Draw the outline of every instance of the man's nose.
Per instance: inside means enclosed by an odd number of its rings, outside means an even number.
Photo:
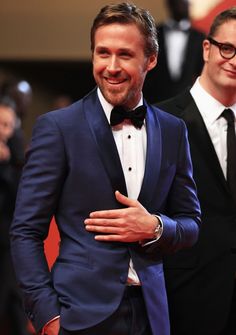
[[[121,70],[120,63],[117,57],[116,56],[112,56],[109,60],[109,62],[107,66],[107,70],[111,73],[115,73]]]

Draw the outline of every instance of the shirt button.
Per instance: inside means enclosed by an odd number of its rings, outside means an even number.
[[[132,171],[132,167],[129,167],[128,170],[131,171]]]
[[[128,135],[128,139],[131,139],[131,135]]]

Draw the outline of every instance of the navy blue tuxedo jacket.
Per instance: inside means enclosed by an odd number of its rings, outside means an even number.
[[[194,244],[198,238],[200,210],[194,182],[185,125],[181,120],[164,112],[153,106],[147,105],[146,125],[147,129],[147,150],[145,174],[138,200],[149,212],[161,215],[164,225],[164,231],[162,237],[151,245],[144,247],[136,243],[118,243],[99,242],[94,239],[94,234],[85,230],[84,221],[92,211],[117,208],[121,206],[116,200],[114,195],[115,189],[127,195],[126,186],[121,164],[112,133],[104,112],[99,101],[96,90],[67,108],[41,115],[35,126],[32,139],[18,193],[15,215],[11,230],[12,246],[12,253],[18,278],[24,293],[26,311],[36,328],[40,329],[45,323],[57,315],[61,315],[61,325],[68,330],[77,330],[90,327],[104,320],[116,310],[120,303],[126,283],[130,258],[131,257],[140,279],[152,329],[154,335],[169,335],[168,309],[163,272],[162,255]],[[50,274],[44,254],[43,242],[47,235],[51,219],[54,214],[61,237],[59,255]]]

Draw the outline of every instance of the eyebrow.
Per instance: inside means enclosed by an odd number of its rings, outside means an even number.
[[[210,36],[206,39],[208,39],[214,41],[215,41],[220,44],[234,47],[235,49],[236,47],[233,43],[227,41],[221,42],[218,41],[218,37],[217,40],[214,40],[216,39]]]

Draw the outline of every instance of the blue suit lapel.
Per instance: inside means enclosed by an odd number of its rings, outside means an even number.
[[[114,191],[119,190],[122,194],[127,195],[127,191],[126,187],[125,180],[119,156],[110,126],[100,103],[95,89],[88,95],[84,98],[83,105],[84,112],[85,114],[95,141],[97,145],[99,153],[103,162],[104,166],[111,181],[112,186]]]
[[[143,182],[140,193],[138,199],[142,205],[148,208],[154,194],[158,180],[161,163],[162,150],[161,141],[161,131],[159,121],[157,115],[154,111],[153,107],[148,106],[146,119],[147,135],[147,150],[146,159],[145,172]]]
[[[114,191],[118,190],[127,196],[127,191],[123,172],[119,156],[110,126],[97,96],[96,90],[93,90],[88,96],[84,98],[83,104],[83,108],[100,155],[110,179]],[[156,115],[152,107],[148,106],[146,119],[147,135],[147,151],[144,178],[138,199],[143,205],[148,207],[151,201],[157,184],[161,163],[161,134],[160,125]]]

